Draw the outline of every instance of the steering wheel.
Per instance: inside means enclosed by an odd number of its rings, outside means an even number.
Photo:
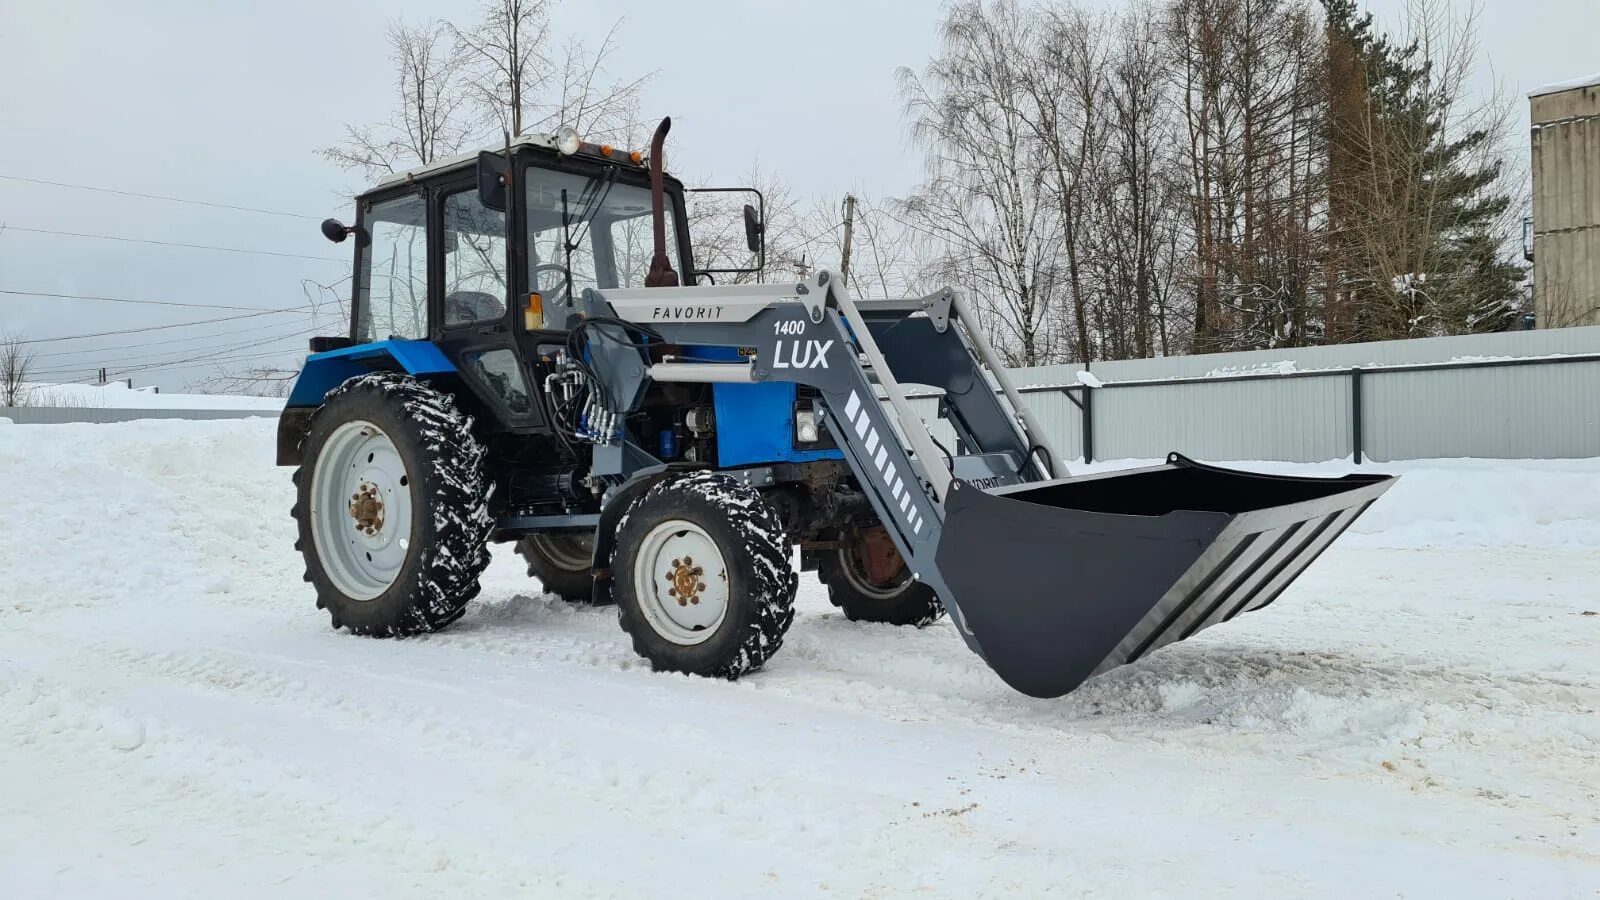
[[[542,295],[550,296],[558,292],[565,287],[568,276],[568,271],[564,266],[557,264],[537,264],[531,269],[530,280],[534,288]],[[556,277],[553,279],[554,287],[546,288],[544,279],[540,277],[544,273],[551,273]]]

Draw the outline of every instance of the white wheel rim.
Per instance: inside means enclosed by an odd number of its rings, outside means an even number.
[[[633,572],[635,591],[642,613],[653,630],[664,638],[678,645],[689,646],[704,642],[714,635],[726,616],[730,594],[729,580],[723,556],[715,541],[700,526],[685,520],[669,520],[656,526],[643,538]]]
[[[413,511],[411,478],[392,440],[371,422],[356,420],[339,426],[323,445],[312,472],[310,521],[316,551],[326,576],[340,592],[353,599],[365,601],[378,597],[394,583],[409,554]]]

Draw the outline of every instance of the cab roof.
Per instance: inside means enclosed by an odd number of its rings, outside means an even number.
[[[378,190],[474,162],[481,152],[499,152],[508,149],[507,145],[499,144],[441,159],[425,165],[389,174],[378,181],[371,190]],[[510,139],[509,148],[532,147],[554,151],[558,148],[556,135],[529,133]],[[576,155],[593,158],[606,162],[624,162],[628,158],[623,153],[620,159],[611,159],[600,154],[601,145],[584,142]]]

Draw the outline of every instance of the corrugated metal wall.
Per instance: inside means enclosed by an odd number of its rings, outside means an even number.
[[[1349,388],[1346,378],[1300,377],[1099,388],[1093,393],[1095,459],[1159,458],[1174,450],[1196,458],[1216,460],[1267,459],[1310,462],[1348,454],[1351,446]]]
[[[1155,459],[1175,450],[1200,459],[1314,462],[1353,456],[1357,436],[1353,414],[1353,368],[1361,368],[1361,437],[1363,457],[1373,460],[1455,457],[1518,458],[1575,458],[1600,456],[1600,326],[1376,343],[1014,369],[1012,375],[1066,459],[1083,459],[1083,416],[1066,395],[1091,393],[1093,459]],[[1103,387],[1078,387],[1078,372],[1087,368]],[[926,417],[934,416],[933,400],[919,400]]]
[[[1365,375],[1363,420],[1368,455],[1376,460],[1454,457],[1511,458],[1579,458],[1600,456],[1600,358],[1514,366],[1486,366],[1466,369],[1382,371]]]

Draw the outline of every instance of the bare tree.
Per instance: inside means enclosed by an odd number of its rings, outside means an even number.
[[[323,151],[324,156],[346,168],[360,169],[370,176],[430,163],[460,152],[468,138],[466,87],[463,65],[450,46],[450,26],[440,23],[410,26],[398,21],[389,24],[390,58],[396,68],[397,109],[389,120],[373,126],[347,126],[346,140]]]
[[[1058,297],[1057,252],[1061,237],[1044,167],[1039,166],[1033,112],[1023,104],[1027,94],[1030,17],[1011,0],[996,0],[988,6],[972,1],[951,7],[943,26],[941,51],[920,76],[905,68],[898,73],[914,140],[925,152],[925,181],[919,190],[901,203],[898,213],[921,234],[930,239],[938,276],[971,289],[975,305],[1001,352],[1015,365],[1034,365],[1058,360],[1060,353],[1052,308]]]
[[[755,161],[740,182],[758,189],[764,197],[766,222],[766,271],[754,274],[716,276],[724,283],[747,283],[762,279],[787,279],[804,275],[818,265],[818,250],[824,245],[813,221],[805,213],[790,185]],[[705,193],[689,195],[686,213],[694,248],[696,267],[700,269],[730,269],[755,267],[756,256],[748,250],[742,216],[742,205],[754,199],[749,195],[734,193]]]
[[[34,355],[22,338],[16,335],[0,334],[0,406],[17,407],[28,405],[30,388],[27,383]]]
[[[496,143],[504,135],[520,135],[529,130],[551,131],[568,124],[592,140],[617,140],[635,124],[639,91],[650,75],[610,81],[606,71],[617,49],[617,23],[592,53],[579,39],[569,39],[554,47],[548,16],[553,0],[488,0],[481,9],[481,19],[467,28],[444,20],[413,26],[396,21],[389,26],[390,57],[396,69],[397,110],[386,120],[374,125],[348,126],[345,140],[322,152],[329,160],[372,176],[407,169],[453,156],[472,146]]]
[[[487,0],[478,23],[468,28],[445,24],[454,39],[459,61],[473,73],[468,94],[484,119],[494,130],[516,136],[531,130],[552,131],[563,125],[572,127],[590,139],[609,140],[631,126],[639,92],[651,75],[606,82],[608,64],[616,51],[619,22],[613,25],[594,52],[573,36],[554,48],[550,22],[551,0]]]
[[[1174,353],[1186,344],[1192,312],[1177,284],[1181,262],[1179,251],[1186,200],[1164,50],[1158,36],[1158,13],[1145,2],[1133,5],[1115,24],[1103,89],[1105,148],[1100,167],[1094,174],[1093,214],[1089,241],[1096,288],[1095,325],[1105,359],[1136,358]]]
[[[223,370],[216,374],[190,383],[187,388],[199,393],[287,398],[300,374],[299,368],[252,367],[240,370]]]

